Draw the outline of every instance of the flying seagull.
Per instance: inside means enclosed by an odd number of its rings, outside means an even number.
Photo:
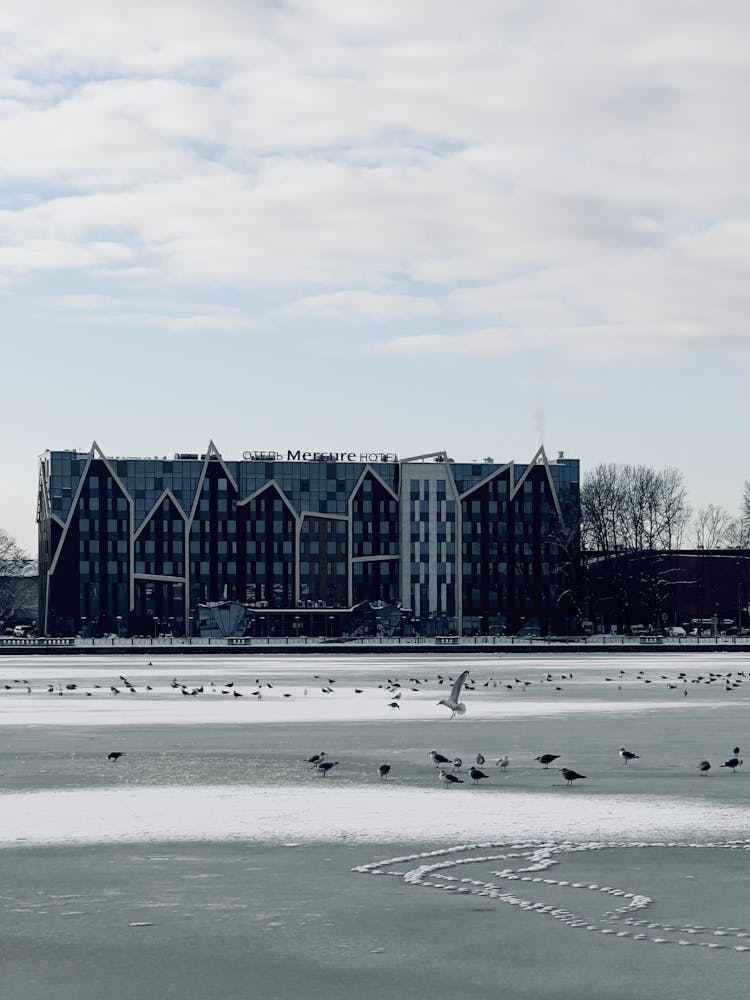
[[[549,764],[558,759],[560,755],[546,753],[534,758],[534,759],[542,764],[544,768],[548,768]]]
[[[452,710],[451,719],[457,714],[462,715],[466,713],[466,705],[459,701],[461,690],[465,682],[469,675],[469,670],[464,670],[454,683],[452,687],[450,696],[439,701],[438,705],[444,705]]]
[[[622,747],[618,750],[619,756],[623,759],[625,766],[633,759],[640,759],[638,755]]]
[[[571,769],[565,768],[561,768],[560,770],[568,786],[572,786],[573,782],[578,779],[582,779],[587,776],[582,775]]]

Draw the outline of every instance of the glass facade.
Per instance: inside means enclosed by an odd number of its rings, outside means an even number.
[[[173,459],[107,458],[95,444],[89,452],[48,452],[41,458],[38,513],[40,552],[40,623],[46,634],[145,635],[168,631],[188,635],[199,604],[232,600],[260,609],[350,608],[367,602],[399,606],[408,611],[417,631],[490,632],[500,627],[516,630],[533,618],[544,632],[565,630],[564,563],[577,558],[578,490],[579,461],[571,459],[548,460],[541,449],[529,465],[452,462],[443,452],[401,461],[263,460],[224,461],[211,444],[205,454],[179,455]]]

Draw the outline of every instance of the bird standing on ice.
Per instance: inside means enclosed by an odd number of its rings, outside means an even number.
[[[627,765],[631,760],[636,759],[640,759],[638,755],[625,749],[621,747],[618,752],[620,757],[623,759],[625,765]]]
[[[488,778],[488,775],[476,767],[472,766],[470,770],[470,775],[472,780],[474,784],[478,784],[480,780]]]
[[[387,764],[380,764],[379,769],[380,779],[386,780],[391,769],[391,765]]]
[[[578,779],[585,779],[586,776],[582,775],[571,769],[565,768],[561,768],[560,770],[568,786],[572,786],[573,782]]]
[[[544,768],[548,768],[549,764],[558,759],[560,755],[554,754],[545,753],[535,758],[534,759],[542,764]]]
[[[433,749],[430,754],[432,761],[435,763],[436,767],[440,767],[441,764],[451,764],[450,759]]]
[[[701,760],[698,764],[698,768],[699,772],[703,775],[707,774],[711,767],[711,763],[707,760]]]
[[[439,773],[439,779],[445,783],[448,788],[453,784],[458,783],[463,783],[462,779],[458,778],[456,775],[440,770]]]
[[[733,773],[736,773],[736,768],[742,766],[743,760],[737,757],[733,757],[728,760],[720,765],[722,767],[726,767],[731,769]]]
[[[452,687],[450,696],[439,701],[438,705],[444,705],[452,710],[451,719],[457,714],[462,715],[466,713],[466,705],[459,700],[460,696],[461,690],[469,675],[469,670],[464,670],[454,683]]]
[[[499,766],[502,770],[506,769],[509,765],[509,758],[507,754],[505,754],[496,762],[496,766]]]

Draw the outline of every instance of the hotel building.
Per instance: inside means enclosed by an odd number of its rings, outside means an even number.
[[[578,555],[579,461],[560,455],[550,461],[541,447],[528,464],[453,461],[444,451],[400,459],[393,454],[346,452],[245,452],[241,460],[226,461],[211,442],[203,454],[176,454],[173,459],[107,457],[95,442],[89,451],[48,451],[40,459],[38,510],[40,569],[39,631],[47,635],[147,635],[165,631],[183,635],[195,634],[198,607],[213,602],[239,602],[264,621],[266,634],[321,634],[320,615],[340,634],[343,611],[367,603],[399,607],[410,630],[470,634],[516,630],[536,619],[543,634],[572,630],[575,613],[568,590]]]

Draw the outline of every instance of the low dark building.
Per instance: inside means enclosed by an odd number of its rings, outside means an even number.
[[[681,550],[617,553],[589,553],[586,560],[588,588],[584,598],[586,615],[597,627],[597,631],[628,632],[638,624],[655,630],[677,626],[709,632],[713,630],[724,631],[750,627],[748,604],[750,600],[750,552],[746,550]]]

